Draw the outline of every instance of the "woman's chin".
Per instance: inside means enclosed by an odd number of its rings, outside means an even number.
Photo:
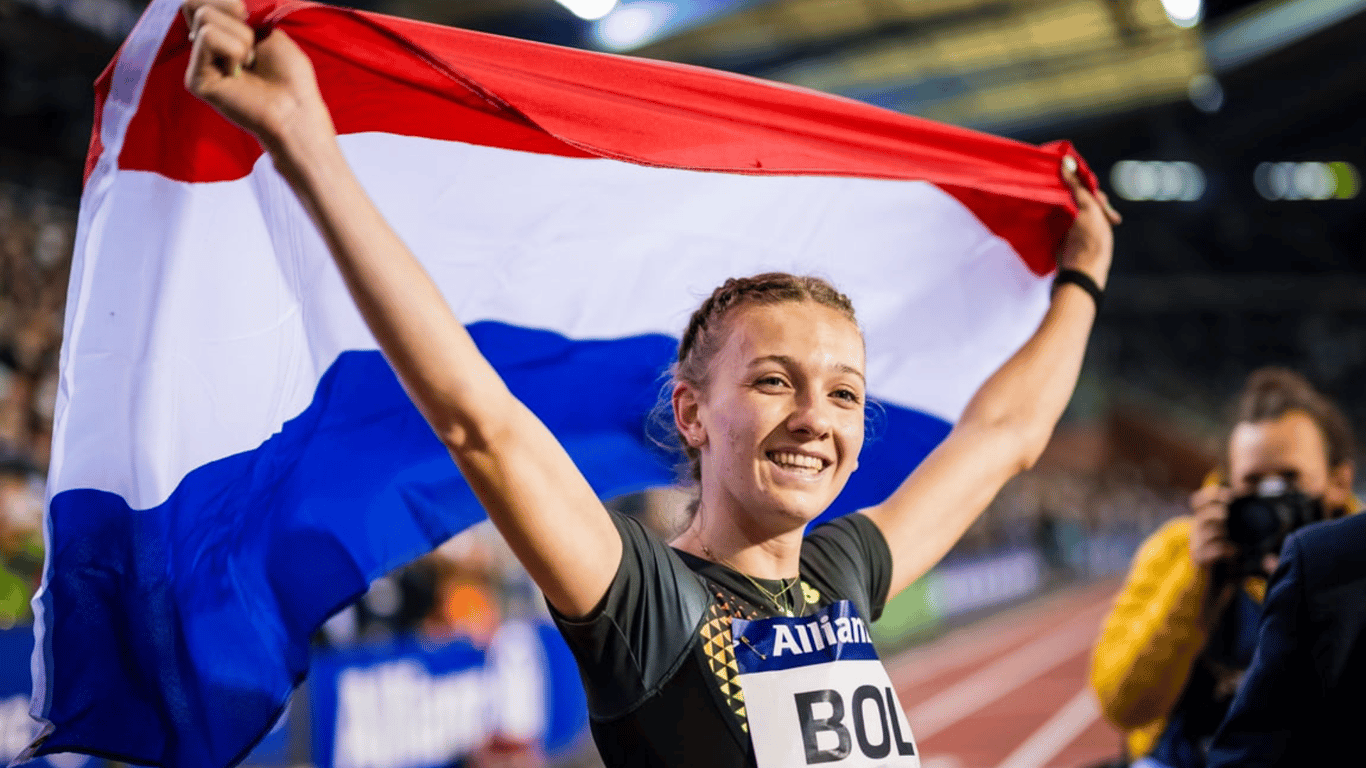
[[[826,511],[834,500],[834,496],[828,493],[801,493],[783,492],[774,495],[770,508],[776,516],[788,522],[794,527],[806,525]]]

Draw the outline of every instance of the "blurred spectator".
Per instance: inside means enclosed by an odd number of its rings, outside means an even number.
[[[504,697],[498,701],[540,702],[544,672],[536,638],[510,626],[504,627],[499,598],[504,586],[503,577],[521,569],[513,558],[490,523],[483,523],[458,535],[421,561],[424,570],[431,575],[433,588],[431,609],[420,623],[421,634],[437,641],[462,640],[488,652],[487,666],[496,677],[496,683],[504,692],[529,685],[536,688],[525,695]],[[491,723],[489,739],[461,763],[470,768],[538,768],[546,763],[537,742],[545,713],[527,720],[527,713],[501,710],[489,713]]]
[[[31,619],[29,601],[41,575],[43,556],[41,538],[42,504],[41,488],[37,481],[36,467],[24,456],[0,440],[0,627],[7,628]]]
[[[1352,490],[1354,440],[1343,414],[1299,375],[1285,369],[1263,369],[1253,373],[1238,400],[1234,424],[1227,439],[1222,482],[1212,483],[1192,496],[1192,514],[1171,520],[1143,543],[1094,649],[1091,680],[1107,718],[1126,732],[1128,752],[1137,765],[1171,768],[1204,768],[1209,743],[1251,659],[1256,640],[1256,623],[1267,570],[1275,558],[1232,543],[1229,533],[1229,501],[1281,493],[1285,486],[1301,493],[1307,510],[1316,501],[1319,515],[1338,516],[1356,508]]]
[[[419,562],[431,581],[432,597],[430,608],[418,625],[423,636],[439,640],[461,638],[482,649],[488,648],[502,619],[498,596],[499,586],[494,579],[488,554],[480,548],[469,546],[476,534],[467,531],[456,537],[454,547],[448,544]]]
[[[1052,510],[1044,508],[1038,516],[1035,529],[1035,545],[1041,555],[1044,564],[1051,572],[1067,576],[1073,575],[1073,569],[1066,554],[1067,545],[1056,515]]]

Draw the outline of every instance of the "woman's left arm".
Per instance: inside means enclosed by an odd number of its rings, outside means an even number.
[[[1049,308],[1034,334],[975,394],[949,435],[884,502],[863,512],[877,524],[891,548],[893,569],[890,597],[924,574],[947,553],[1010,478],[1033,465],[1041,454],[1075,387],[1097,306],[1090,296],[1076,284],[1064,283],[1057,288]],[[1102,193],[1091,194],[1077,176],[1070,157],[1064,160],[1063,176],[1077,201],[1078,213],[1058,253],[1058,268],[1083,271],[1102,287],[1106,284],[1113,248],[1112,225],[1120,221]]]

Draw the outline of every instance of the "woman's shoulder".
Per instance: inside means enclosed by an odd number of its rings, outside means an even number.
[[[890,549],[880,529],[872,519],[860,513],[852,513],[830,519],[810,528],[803,539],[802,558],[804,563],[809,556],[828,552],[832,549],[842,550],[849,556],[865,559],[882,555],[890,562]]]
[[[878,526],[865,515],[853,513],[830,520],[812,528],[804,538],[801,556],[801,576],[823,596],[821,602],[837,599],[852,599],[865,619],[874,620],[880,614],[890,583],[892,564],[891,551]]]
[[[615,606],[617,612],[677,612],[686,621],[695,621],[706,608],[708,593],[695,569],[655,531],[636,517],[609,509],[609,514],[621,537],[623,546],[622,558],[604,601],[604,606]]]

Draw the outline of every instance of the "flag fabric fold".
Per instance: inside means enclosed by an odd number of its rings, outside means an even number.
[[[870,394],[880,402],[859,469],[831,515],[878,502],[941,440],[979,384],[1029,336],[1047,306],[1053,254],[1076,209],[1057,172],[1068,145],[1033,146],[932,123],[814,92],[691,67],[570,50],[320,5],[250,1],[253,24],[284,29],[310,54],[347,155],[370,195],[428,270],[511,389],[548,423],[603,498],[671,482],[672,468],[645,428],[689,311],[726,277],[775,269],[826,276],[854,299],[867,340]],[[81,751],[154,766],[226,766],[240,760],[269,727],[307,667],[309,634],[374,579],[483,517],[445,451],[406,398],[350,301],[321,240],[258,144],[183,90],[190,43],[175,0],[154,0],[97,85],[97,107],[69,292],[49,483],[48,563],[36,598],[33,714],[46,724],[35,752]]]

